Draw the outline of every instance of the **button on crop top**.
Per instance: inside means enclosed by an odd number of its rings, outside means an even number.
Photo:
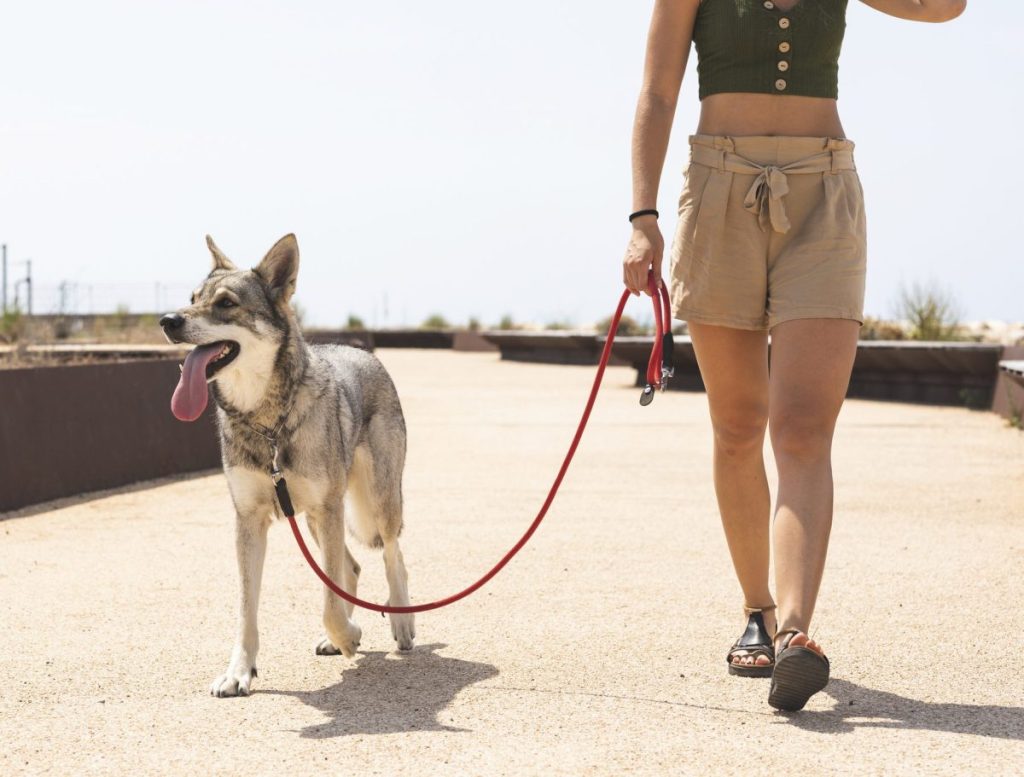
[[[698,56],[699,99],[718,92],[747,92],[797,95],[838,98],[838,62],[846,26],[845,17],[848,0],[799,0],[788,10],[782,10],[771,0],[701,0],[694,28],[693,40]]]

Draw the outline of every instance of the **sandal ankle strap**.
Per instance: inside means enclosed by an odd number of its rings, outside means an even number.
[[[772,604],[758,607],[752,607],[745,604],[743,606],[744,614],[748,616],[760,612],[767,612],[776,609],[776,604]]]
[[[787,628],[778,630],[775,635],[773,640],[773,644],[779,640],[780,636],[787,635],[793,635],[786,639],[782,639],[782,648],[785,649],[789,643],[796,634],[804,633],[803,630],[796,628]]]

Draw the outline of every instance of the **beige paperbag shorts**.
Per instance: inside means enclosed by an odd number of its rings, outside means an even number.
[[[789,319],[822,317],[854,319],[862,324],[866,271],[866,223],[863,192],[853,159],[854,142],[849,139],[795,136],[717,136],[697,134],[689,137],[691,155],[678,208],[679,219],[670,257],[670,286],[674,317],[679,319],[762,331]]]

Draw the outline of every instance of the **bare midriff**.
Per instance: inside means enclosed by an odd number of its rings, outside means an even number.
[[[737,92],[723,92],[709,95],[701,103],[701,111],[696,134],[743,136],[756,135],[803,136],[844,138],[845,136],[838,114],[837,101],[831,98]]]

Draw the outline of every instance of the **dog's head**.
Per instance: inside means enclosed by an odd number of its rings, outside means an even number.
[[[277,354],[288,335],[296,330],[296,323],[289,303],[295,289],[299,262],[299,253],[295,235],[289,234],[279,240],[255,268],[242,271],[224,255],[208,235],[206,239],[214,263],[207,277],[193,293],[190,305],[163,316],[160,323],[169,342],[195,344],[182,366],[182,375],[172,401],[172,410],[180,420],[196,420],[207,404],[207,384],[213,381],[241,399],[242,405],[252,405],[253,395],[260,397],[273,370]]]

